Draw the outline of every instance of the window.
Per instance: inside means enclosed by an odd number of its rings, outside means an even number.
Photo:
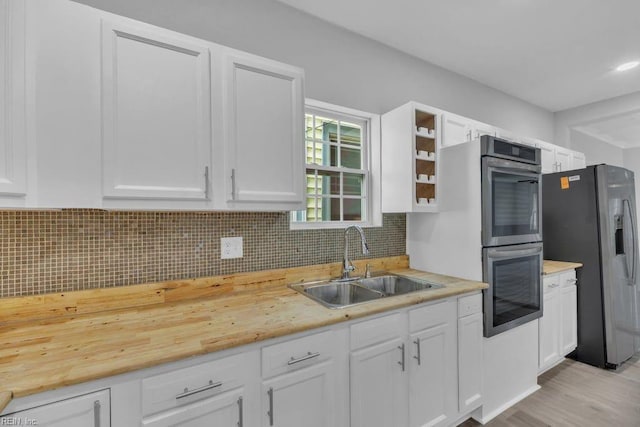
[[[372,133],[379,140],[379,132],[373,124],[380,125],[377,116],[353,110],[308,100],[305,111],[305,142],[306,164],[306,209],[291,213],[292,228],[315,228],[342,227],[349,224],[370,225],[379,225],[380,215],[374,212],[380,203],[374,192],[380,188],[374,182],[372,170],[372,152],[374,147]]]

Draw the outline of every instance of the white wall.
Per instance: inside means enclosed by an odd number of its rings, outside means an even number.
[[[375,113],[386,112],[410,100],[414,100],[508,129],[523,135],[551,141],[553,137],[553,114],[547,111],[466,78],[330,24],[273,0],[76,0],[88,5],[232,47],[302,67],[307,71],[306,89],[308,97]],[[425,40],[430,44],[438,40]]]
[[[570,129],[570,146],[572,150],[584,152],[588,165],[604,163],[617,166],[623,166],[624,150],[621,148],[610,144],[594,137],[573,129]]]
[[[554,114],[555,129],[554,130],[554,143],[563,146],[573,149],[571,138],[571,127],[579,124],[583,124],[598,120],[606,117],[610,117],[626,113],[638,109],[640,105],[640,91],[632,94],[622,96],[558,112]]]

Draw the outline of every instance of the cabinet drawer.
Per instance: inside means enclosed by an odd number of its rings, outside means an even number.
[[[560,286],[561,274],[552,274],[554,275],[544,276],[543,279],[543,285],[544,289],[543,293],[546,293],[551,292],[558,288]]]
[[[211,362],[186,368],[147,378],[142,380],[142,411],[145,416],[193,402],[239,387],[244,383],[244,372],[248,371],[250,360],[247,354],[240,354]]]
[[[480,293],[474,295],[470,295],[458,298],[458,317],[462,317],[482,312],[482,294]]]
[[[406,320],[401,313],[394,314],[366,321],[352,325],[350,329],[351,337],[351,350],[357,349],[396,338],[406,332]]]
[[[448,313],[454,312],[455,308],[455,302],[451,300],[447,300],[438,303],[414,309],[409,311],[409,329],[411,333],[433,327],[445,323],[449,318]]]
[[[277,375],[332,358],[332,348],[333,332],[326,331],[269,346],[262,349],[262,376],[265,378]]]
[[[570,271],[563,272],[561,276],[560,285],[561,287],[565,287],[575,285],[577,284],[576,271],[574,270],[570,270]]]

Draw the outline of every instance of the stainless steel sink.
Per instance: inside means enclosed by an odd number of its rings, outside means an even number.
[[[405,294],[422,290],[442,288],[442,285],[440,285],[408,277],[395,275],[385,275],[381,276],[361,279],[356,282],[363,287],[383,293],[388,296]]]
[[[386,274],[369,278],[359,278],[347,281],[336,280],[332,281],[310,282],[311,283],[288,285],[293,289],[329,308],[343,308],[387,297],[431,289],[438,289],[444,286],[404,276]]]
[[[382,293],[357,285],[353,282],[328,282],[306,286],[302,289],[302,293],[308,296],[318,302],[330,308],[341,308],[385,297]]]

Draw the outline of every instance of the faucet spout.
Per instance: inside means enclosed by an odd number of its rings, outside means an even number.
[[[348,238],[348,234],[351,229],[355,229],[359,233],[361,241],[361,247],[363,255],[369,255],[369,250],[365,235],[363,229],[359,226],[353,225],[346,228],[344,234],[344,253],[343,266],[342,279],[349,279],[351,271],[356,270],[349,259]]]

